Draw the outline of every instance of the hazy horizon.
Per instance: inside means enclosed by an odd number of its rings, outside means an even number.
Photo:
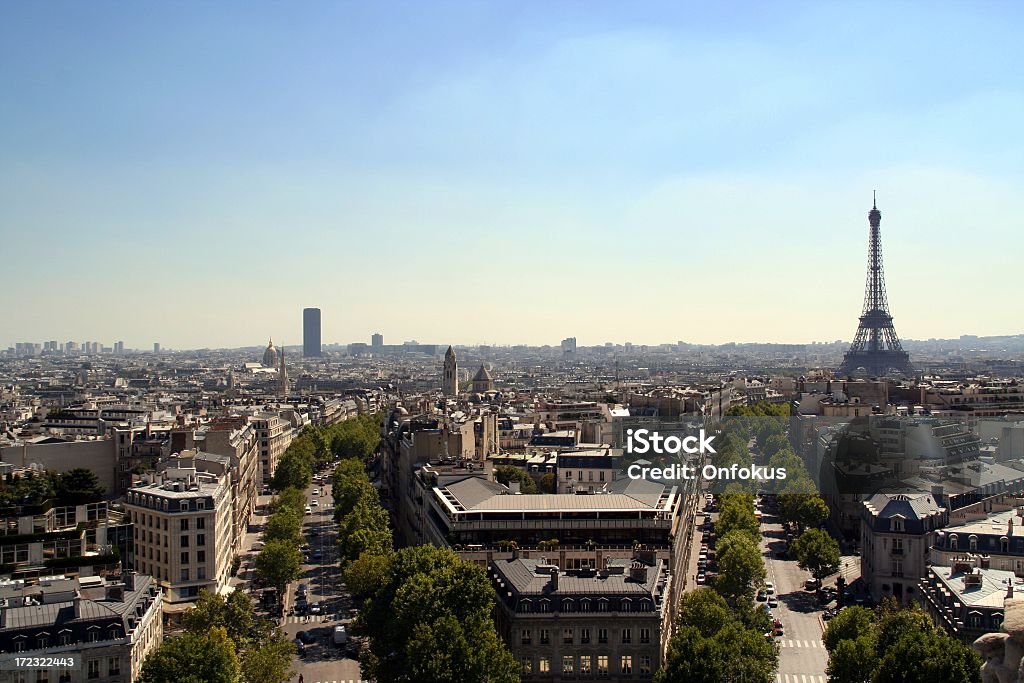
[[[650,2],[288,4],[53,2],[0,4],[0,149],[1,345],[55,339],[188,349],[301,343],[301,308],[321,307],[325,343],[357,341],[381,331],[386,342],[550,344],[574,335],[580,344],[850,340],[862,308],[872,190],[878,190],[888,302],[901,339],[1018,334],[1024,174],[1022,6],[1004,3],[741,3],[719,6]]]

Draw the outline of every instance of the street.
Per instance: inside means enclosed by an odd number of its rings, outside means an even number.
[[[284,617],[279,621],[286,635],[294,641],[300,631],[308,634],[304,653],[295,656],[293,681],[298,681],[301,674],[303,683],[361,683],[359,662],[332,642],[334,627],[340,624],[349,625],[353,616],[351,599],[346,593],[337,562],[337,534],[330,491],[330,469],[324,471],[326,484],[314,482],[305,490],[307,503],[318,502],[303,519],[303,536],[309,547],[305,551],[301,578],[289,585],[284,600]],[[256,554],[251,550],[259,537],[267,516],[253,515],[251,529],[243,541],[243,563],[237,579],[232,582],[237,585],[251,581],[254,576],[252,567]],[[305,586],[307,608],[297,608],[299,586]],[[259,496],[258,503],[263,510],[273,496]],[[319,614],[313,614],[313,605],[318,605]]]
[[[776,559],[775,554],[785,545],[785,535],[781,521],[776,515],[765,512],[762,526],[762,550],[765,558],[766,580],[774,584],[778,596],[779,606],[772,611],[784,623],[784,635],[775,639],[779,646],[779,671],[776,680],[782,683],[823,683],[827,680],[825,673],[828,661],[828,654],[822,642],[823,624],[821,618],[822,610],[818,604],[815,591],[806,591],[803,584],[810,575],[798,567],[796,560]]]
[[[332,643],[334,626],[351,622],[351,600],[345,591],[337,561],[337,534],[330,491],[330,468],[324,484],[314,483],[306,489],[307,504],[319,501],[304,518],[303,533],[309,548],[302,569],[302,578],[289,585],[285,601],[284,632],[292,638],[304,631],[312,637],[303,654],[297,655],[295,660],[296,680],[301,673],[304,683],[314,683],[360,681],[360,668],[358,662]],[[305,615],[295,608],[300,585],[306,585],[307,594]],[[314,604],[320,604],[321,615],[310,613]],[[319,489],[318,495],[313,494],[313,489]]]

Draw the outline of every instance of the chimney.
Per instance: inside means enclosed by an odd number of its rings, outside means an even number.
[[[630,566],[629,573],[630,580],[642,583],[646,583],[647,579],[648,566],[640,561],[633,561]]]
[[[550,580],[549,584],[551,587],[551,591],[553,592],[558,590],[558,585],[559,571],[557,567],[552,567],[550,571]]]
[[[1007,591],[1006,598],[1011,600],[1014,596],[1014,590],[1013,579],[1007,579]]]
[[[135,585],[136,575],[134,571],[125,572],[122,576],[122,580],[127,591],[133,591],[136,589]]]
[[[513,543],[512,548],[511,560],[518,560],[519,558],[519,550],[517,545]]]
[[[990,556],[985,555],[980,558],[980,565],[981,569],[990,569]]]
[[[120,584],[109,584],[106,586],[105,595],[106,599],[112,601],[120,602],[124,600],[124,590],[125,586]]]
[[[1007,534],[1008,538],[1013,536],[1013,521],[1012,517],[1008,520],[1008,525]]]

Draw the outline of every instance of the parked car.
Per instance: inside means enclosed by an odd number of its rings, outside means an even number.
[[[314,602],[310,607],[310,614],[318,615],[322,613],[322,607],[320,602]]]
[[[776,608],[779,606],[779,603],[776,596],[770,596],[767,603],[769,607]]]
[[[306,596],[308,593],[308,584],[300,584],[297,589],[297,596]]]
[[[766,582],[764,588],[766,593],[770,596],[775,594],[775,588],[773,582]]]
[[[698,573],[697,578],[696,580],[698,585],[705,585],[707,582],[707,578],[706,574],[702,573]]]
[[[806,590],[816,590],[820,585],[820,581],[812,577],[806,580],[804,585]]]
[[[339,625],[334,628],[332,641],[333,640],[334,645],[342,647],[348,643],[348,634],[345,625]]]
[[[308,506],[305,506],[305,514],[307,515],[311,515],[312,513],[312,508],[310,505],[306,505]]]
[[[759,602],[764,602],[768,600],[768,596],[766,592],[762,589],[757,592],[756,599]]]

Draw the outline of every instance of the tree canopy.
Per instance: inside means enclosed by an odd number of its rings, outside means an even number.
[[[665,664],[654,677],[655,683],[719,683],[725,681],[743,681],[753,683],[769,683],[775,680],[778,656],[778,650],[774,643],[768,642],[761,633],[745,624],[715,590],[700,588],[684,595],[680,603],[676,631],[669,643]]]
[[[900,608],[890,600],[873,611],[856,606],[843,609],[829,624],[822,639],[830,655],[828,671],[830,683],[980,683],[981,659],[973,650],[934,626],[928,615],[918,607]]]
[[[361,659],[364,675],[383,683],[406,680],[430,680],[438,683],[455,682],[500,683],[520,680],[517,663],[495,632],[491,616],[496,597],[483,569],[475,564],[461,560],[453,551],[429,546],[412,546],[386,557],[389,568],[380,575],[384,581],[364,604],[359,614],[359,626],[370,638],[370,647]]]
[[[240,666],[233,644],[223,627],[213,627],[204,634],[189,632],[169,638],[147,656],[142,667],[138,683],[240,683]]]
[[[839,570],[841,558],[839,544],[827,531],[813,528],[806,530],[797,537],[791,545],[790,552],[797,560],[800,567],[811,572],[815,579],[823,579]]]

